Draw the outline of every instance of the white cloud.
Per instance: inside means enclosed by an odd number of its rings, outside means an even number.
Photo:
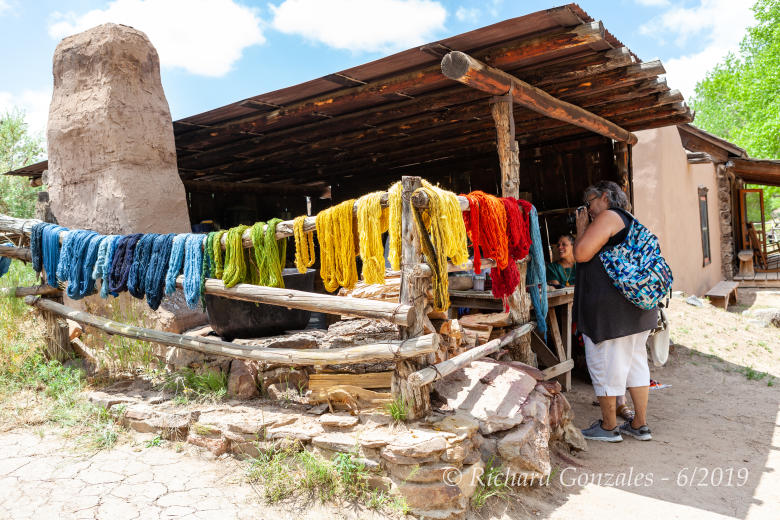
[[[476,22],[479,18],[480,10],[476,8],[466,8],[461,6],[456,11],[455,15],[458,20],[462,22],[468,21],[469,22]]]
[[[299,35],[309,40],[322,43],[330,47],[358,52],[391,51],[399,50],[430,41],[435,34],[443,28],[447,11],[438,1],[426,0],[331,0],[327,2],[320,0],[286,0],[278,5],[269,5],[273,15],[272,27],[284,33]]]
[[[707,72],[723,59],[728,52],[736,52],[748,26],[755,22],[750,7],[752,2],[728,0],[700,0],[700,5],[691,8],[672,7],[640,27],[640,33],[654,37],[660,42],[665,43],[671,41],[681,48],[696,42],[701,42],[696,51],[665,59],[664,63],[670,87],[679,89],[687,99],[693,95],[696,83],[704,78]]]
[[[70,12],[65,14],[55,13],[56,21],[49,26],[49,35],[58,38],[77,33],[104,23],[111,22],[131,26],[146,33],[157,50],[163,66],[182,68],[193,74],[216,77],[225,75],[239,58],[245,48],[266,42],[261,30],[261,20],[254,9],[239,4],[232,0],[114,0],[104,9],[97,9],[81,14]]]
[[[0,91],[0,114],[17,108],[24,111],[29,133],[33,135],[40,135],[45,138],[48,116],[49,106],[52,95],[51,88],[39,90],[26,90],[17,95],[4,91]]]
[[[644,6],[653,6],[664,7],[669,5],[669,0],[635,0],[637,4]]]
[[[11,7],[10,3],[8,1],[4,0],[0,0],[0,15],[7,11],[10,11]]]

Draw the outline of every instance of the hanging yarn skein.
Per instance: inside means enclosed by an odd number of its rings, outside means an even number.
[[[170,295],[174,293],[176,289],[176,278],[182,271],[184,262],[185,242],[187,238],[190,234],[187,233],[178,234],[173,238],[165,281],[165,294]]]
[[[164,288],[169,261],[171,253],[172,244],[175,234],[171,234],[159,235],[154,241],[152,248],[148,266],[145,277],[145,288],[146,300],[149,307],[156,311],[159,306],[164,294]]]
[[[94,290],[94,281],[91,276],[97,254],[97,248],[102,237],[93,231],[81,230],[74,230],[69,232],[64,241],[57,268],[57,279],[61,281],[68,281],[67,294],[71,299],[80,299]]]
[[[117,244],[115,252],[111,263],[111,267],[109,273],[109,292],[115,295],[126,290],[129,273],[133,263],[135,248],[143,235],[141,234],[132,234],[120,238]]]
[[[388,228],[388,210],[381,205],[381,198],[384,192],[372,192],[357,199],[357,220],[359,243],[359,253],[363,262],[362,271],[364,282],[368,284],[385,284],[385,268],[384,249],[382,241],[382,235]]]
[[[317,214],[316,223],[317,236],[320,246],[321,276],[327,291],[334,292],[339,286],[349,289],[353,288],[358,279],[353,228],[353,213],[354,199],[350,199]]]
[[[54,224],[49,224],[43,229],[42,236],[43,268],[46,274],[47,284],[54,288],[58,287],[58,282],[56,274],[61,250],[60,239],[60,232],[68,232],[68,229]]]
[[[546,319],[548,311],[547,285],[546,278],[546,269],[538,220],[537,209],[527,202],[530,207],[530,227],[531,239],[530,260],[526,276],[526,281],[536,315],[537,328],[545,341],[547,328]]]
[[[227,231],[226,236],[224,264],[221,277],[225,286],[229,288],[245,281],[247,276],[247,269],[245,252],[242,241],[242,234],[250,227],[245,225],[240,225]],[[220,246],[215,237],[215,249]]]
[[[424,212],[415,207],[415,222],[421,242],[423,252],[434,273],[432,280],[434,299],[433,308],[438,311],[443,311],[449,308],[448,280],[448,258],[456,265],[462,264],[468,260],[467,235],[457,196],[453,193],[434,186],[423,179],[423,186],[414,191],[422,191],[427,194],[429,201],[429,206]]]
[[[102,268],[100,295],[101,298],[106,299],[111,294],[116,297],[118,293],[109,293],[109,277],[113,260],[119,241],[122,237],[118,235],[110,235],[106,241],[108,244],[106,249],[106,253]]]
[[[43,262],[43,250],[42,243],[43,231],[48,224],[43,222],[33,225],[30,235],[30,247],[32,268],[37,273],[41,273]]]
[[[397,271],[401,269],[402,247],[402,183],[399,181],[391,186],[388,190],[388,260],[393,270]]]
[[[207,256],[204,249],[205,236],[198,234],[190,234],[186,236],[184,247],[185,252],[183,274],[184,278],[183,287],[184,296],[188,306],[195,309],[201,297],[205,286],[204,280],[205,276],[203,270],[208,267],[208,261],[204,261]]]
[[[144,297],[145,291],[145,278],[149,263],[152,247],[155,240],[160,234],[152,233],[146,234],[140,239],[135,248],[134,257],[127,280],[127,291],[134,297],[140,299]]]
[[[474,253],[474,270],[478,275],[481,271],[481,257],[493,258],[500,269],[505,269],[509,263],[508,242],[506,227],[506,211],[503,204],[499,198],[480,191],[474,191],[464,196],[469,200],[469,210],[463,213],[463,218],[467,228],[468,235],[472,242]]]
[[[212,263],[211,276],[218,279],[223,279],[223,275],[224,263],[221,242],[221,238],[229,231],[225,230],[220,230],[215,232],[211,238],[211,254],[210,259]]]
[[[306,216],[299,216],[294,219],[293,223],[295,251],[295,263],[299,273],[306,273],[308,268],[312,266],[316,260],[315,254],[313,232],[309,233],[305,233],[303,228]]]
[[[495,267],[491,270],[492,288],[493,296],[503,300],[505,312],[509,310],[509,297],[516,289],[520,282],[520,275],[515,261],[525,258],[528,254],[530,243],[528,227],[528,220],[517,199],[510,197],[505,197],[500,199],[506,211],[507,219],[507,226],[508,248],[510,261],[505,269]]]
[[[276,228],[283,219],[275,218],[265,223],[259,222],[252,226],[250,233],[253,245],[252,250],[254,260],[257,266],[259,275],[258,284],[264,286],[284,288],[284,282],[282,273],[286,260],[286,239],[276,240]]]

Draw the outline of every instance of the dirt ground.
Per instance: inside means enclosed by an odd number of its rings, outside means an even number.
[[[777,519],[780,512],[780,329],[759,324],[753,311],[780,308],[780,291],[741,291],[739,304],[726,312],[708,305],[696,308],[676,297],[669,311],[674,345],[669,362],[662,368],[651,367],[651,377],[672,387],[650,392],[649,422],[655,439],[647,443],[628,438],[617,444],[589,442],[588,451],[576,455],[558,454],[553,461],[554,470],[548,485],[532,488],[514,487],[508,496],[490,499],[485,507],[468,515],[473,519],[547,518],[554,519],[593,519],[620,516],[633,519],[702,518]],[[218,459],[188,446],[149,447],[138,433],[112,450],[89,455],[75,453],[56,431],[17,430],[0,434],[0,518],[281,518],[384,518],[355,504],[321,505],[305,500],[268,507],[244,478],[242,464],[228,457]],[[590,385],[575,378],[573,391],[567,394],[576,415],[575,424],[586,428],[599,414]]]

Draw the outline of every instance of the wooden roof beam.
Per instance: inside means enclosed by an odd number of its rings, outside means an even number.
[[[441,63],[442,73],[449,78],[471,87],[497,96],[511,94],[513,101],[530,109],[548,116],[586,129],[621,142],[634,145],[638,140],[635,135],[607,120],[573,104],[563,101],[500,70],[489,66],[464,53],[456,51],[448,54],[443,58]]]

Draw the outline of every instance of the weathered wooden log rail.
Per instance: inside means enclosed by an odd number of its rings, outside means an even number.
[[[252,347],[201,336],[190,336],[161,331],[125,324],[90,314],[50,300],[27,296],[24,301],[30,305],[85,325],[97,328],[109,334],[173,346],[204,353],[265,362],[299,366],[338,364],[353,364],[408,359],[435,352],[438,347],[438,334],[429,334],[403,340],[396,340],[339,349],[300,349]]]
[[[42,285],[38,286],[4,288],[0,289],[0,297],[12,297],[23,298],[27,296],[62,296],[62,291],[58,288],[54,288],[47,285]]]

